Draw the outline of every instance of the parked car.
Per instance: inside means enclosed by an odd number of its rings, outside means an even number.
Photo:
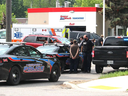
[[[13,43],[0,43],[0,76],[0,80],[6,80],[8,84],[10,84],[14,85],[19,84],[20,80],[31,79],[48,78],[50,82],[51,81],[54,82],[58,81],[59,78],[61,74],[60,73],[60,62],[57,58],[53,57],[52,58],[50,57],[43,56],[42,53],[33,47],[32,46],[28,46],[24,44],[20,45],[16,45]]]
[[[82,36],[87,35],[90,40],[94,39],[98,40],[100,37],[98,34],[89,32],[79,31],[71,31],[70,34],[70,38],[78,40],[79,43],[79,38]]]
[[[71,42],[66,38],[64,38],[59,36],[45,35],[39,35],[41,34],[37,35],[39,34],[35,34],[33,35],[29,35],[23,38],[22,42],[26,42],[26,45],[30,45],[36,48],[36,47],[41,46],[47,41],[49,43],[53,43],[53,42],[55,39],[57,43],[69,44]]]
[[[107,37],[104,42],[103,45],[104,46],[95,46],[95,47],[92,53],[92,58],[93,56],[92,61],[94,65],[95,63],[95,69],[97,73],[102,73],[104,67],[110,66],[114,69],[119,69],[121,67],[128,67],[128,37],[126,36],[109,36],[111,37]]]
[[[61,63],[61,72],[64,72],[65,69],[69,69],[70,62],[69,55],[70,57],[69,49],[69,45],[61,44],[48,44],[46,45],[37,47],[37,51],[38,49],[42,54],[46,54],[46,56],[53,57],[55,57],[59,59]],[[79,61],[79,63],[78,68],[82,69],[83,60],[83,56],[81,52],[79,55],[80,56]]]

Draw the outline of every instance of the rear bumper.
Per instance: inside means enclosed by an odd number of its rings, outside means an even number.
[[[0,80],[7,80],[8,78],[9,71],[5,68],[0,66]]]
[[[109,64],[108,65],[107,60],[92,60],[93,64],[103,66],[113,66],[124,67],[128,67],[128,61],[127,60],[123,61],[124,60],[113,60],[113,64]]]

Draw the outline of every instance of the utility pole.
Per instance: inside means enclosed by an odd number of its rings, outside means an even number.
[[[12,27],[11,22],[13,21],[11,21],[12,7],[10,6],[12,6],[11,2],[13,1],[11,0],[6,0],[6,42],[11,42],[11,37],[12,39],[11,32],[11,25]]]
[[[105,39],[105,0],[103,0],[103,35]]]

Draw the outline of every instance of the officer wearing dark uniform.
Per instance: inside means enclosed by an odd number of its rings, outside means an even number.
[[[80,44],[83,55],[84,60],[83,65],[83,72],[86,72],[90,73],[91,69],[91,55],[94,44],[88,39],[87,35],[84,35],[83,37],[84,39],[81,45]]]

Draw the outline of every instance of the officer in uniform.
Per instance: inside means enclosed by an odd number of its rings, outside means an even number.
[[[84,35],[83,37],[84,39],[80,46],[81,46],[81,48],[83,55],[84,60],[83,65],[83,72],[85,72],[90,73],[91,71],[91,56],[92,50],[94,46],[94,44],[88,39],[87,35]]]

